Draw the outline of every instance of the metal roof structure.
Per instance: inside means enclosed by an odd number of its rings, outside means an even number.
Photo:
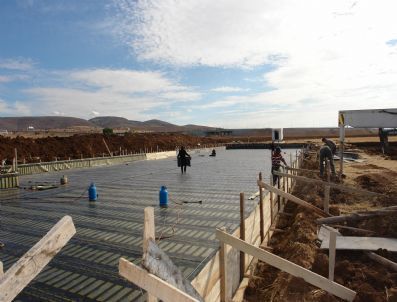
[[[234,230],[239,224],[239,192],[245,192],[247,197],[258,190],[256,182],[259,170],[263,172],[264,180],[268,179],[270,171],[270,150],[219,150],[216,157],[209,157],[207,152],[193,154],[192,165],[183,176],[177,167],[175,158],[149,161],[139,161],[123,165],[83,169],[25,176],[20,179],[21,187],[28,188],[33,185],[58,183],[63,173],[68,175],[69,185],[42,191],[33,191],[26,189],[0,191],[0,239],[5,245],[0,251],[0,259],[4,264],[6,270],[33,245],[64,215],[71,215],[78,232],[50,263],[22,292],[14,301],[143,301],[142,291],[119,276],[117,267],[119,258],[124,257],[137,264],[142,254],[143,209],[148,206],[155,206],[156,235],[162,237],[159,244],[181,270],[187,279],[192,280],[216,252],[219,244],[215,237],[215,228],[224,226],[229,230]],[[168,187],[170,202],[168,208],[159,208],[159,189],[163,184]],[[88,202],[87,188],[91,182],[95,182],[99,195],[98,202]],[[246,200],[246,216],[252,211],[258,201]]]

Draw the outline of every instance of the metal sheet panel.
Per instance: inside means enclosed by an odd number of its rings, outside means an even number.
[[[339,111],[339,122],[346,126],[361,128],[397,128],[397,108],[392,109],[382,109],[360,110],[355,110]]]

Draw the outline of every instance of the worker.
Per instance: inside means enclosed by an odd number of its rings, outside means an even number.
[[[213,149],[211,154],[210,155],[210,156],[215,157],[216,155],[216,151],[217,150]]]
[[[180,165],[182,174],[185,172],[186,174],[186,167],[189,166],[190,166],[190,161],[191,157],[186,151],[184,147],[185,146],[181,146],[181,147],[177,156],[178,160],[178,165],[179,167]]]
[[[324,137],[322,138],[322,142],[328,146],[331,150],[333,155],[337,154],[336,153],[336,144],[331,140],[328,139]]]
[[[271,158],[272,162],[271,173],[273,176],[273,185],[275,185],[279,179],[279,176],[272,173],[275,171],[281,172],[280,171],[281,163],[282,161],[287,168],[287,164],[281,153],[281,149],[280,147],[276,147],[272,153]]]
[[[331,148],[325,143],[320,149],[320,172],[320,176],[323,177],[324,173],[324,167],[326,160],[329,160],[330,165],[332,174],[332,176],[335,176],[335,169],[333,159],[333,154]]]

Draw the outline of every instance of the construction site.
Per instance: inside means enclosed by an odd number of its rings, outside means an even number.
[[[327,137],[337,144],[337,150],[329,161],[325,160],[324,173],[320,175],[321,150],[324,145],[320,138],[285,140],[279,129],[274,131],[272,139],[223,137],[201,138],[162,133],[159,140],[154,134],[139,134],[132,145],[125,137],[123,146],[114,138],[96,134],[92,144],[63,143],[55,138],[49,138],[51,149],[21,138],[3,138],[0,147],[6,159],[1,168],[0,183],[0,301],[252,301],[397,301],[397,136],[397,109],[339,111],[339,137]],[[191,166],[182,174],[177,161],[178,147],[184,144],[191,158]],[[379,129],[379,137],[349,137],[344,132],[349,128]],[[272,169],[275,146],[279,147],[285,163],[279,171]]]

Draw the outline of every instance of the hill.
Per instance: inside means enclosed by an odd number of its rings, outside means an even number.
[[[189,132],[206,131],[211,130],[216,128],[206,126],[196,125],[189,125],[181,126],[170,123],[156,119],[152,119],[147,121],[140,122],[140,121],[129,120],[124,118],[112,116],[104,116],[91,119],[89,121],[98,126],[103,128],[107,127],[115,129],[125,129],[146,131],[159,132]]]
[[[29,130],[39,130],[60,129],[64,129],[76,127],[96,127],[96,125],[86,120],[78,118],[71,117],[51,116],[36,116],[34,117],[0,117],[0,129],[10,131],[24,131],[28,130],[28,127],[34,127]]]

